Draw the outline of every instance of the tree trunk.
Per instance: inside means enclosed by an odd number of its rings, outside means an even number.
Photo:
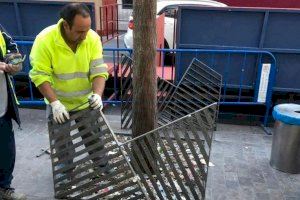
[[[134,0],[133,9],[134,28],[133,39],[134,44],[133,49],[133,102],[132,106],[133,116],[132,133],[134,138],[156,128],[157,121],[156,119],[157,97],[157,85],[155,57],[156,57],[156,0]],[[134,157],[138,160],[138,154],[143,157],[144,160],[148,166],[151,174],[153,173],[153,169],[149,163],[155,161],[152,159],[147,159],[143,145],[141,145],[139,139],[132,147]],[[143,168],[140,162],[138,161],[139,166],[143,172],[147,172]],[[146,147],[150,145],[147,140],[141,139],[145,141]],[[155,153],[150,150],[150,154],[155,158]],[[155,140],[154,136],[152,140]]]
[[[133,72],[133,123],[132,128],[133,136],[135,137],[154,129],[157,123],[156,118],[157,91],[155,58],[156,54],[156,0],[134,0],[133,12],[134,26],[134,30],[133,39],[134,43]]]

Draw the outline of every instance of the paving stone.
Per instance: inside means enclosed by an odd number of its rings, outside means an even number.
[[[233,199],[234,200],[242,200],[241,196],[240,198],[239,190],[235,189],[234,190],[232,189],[228,189],[226,193],[227,197],[229,197]]]
[[[265,176],[266,183],[268,188],[271,189],[280,189],[280,186],[277,179],[273,176],[271,175],[267,176]]]
[[[270,198],[268,193],[256,193],[256,198],[254,199],[259,200],[269,200]]]
[[[228,197],[226,194],[226,190],[222,191],[218,190],[220,191],[214,191],[213,189],[212,195],[212,199],[215,200],[221,200],[226,199],[224,200],[229,199],[232,197]]]
[[[227,172],[235,172],[236,174],[237,170],[237,166],[232,163],[230,164],[225,164],[224,167],[224,171]]]
[[[241,186],[252,187],[253,187],[253,183],[251,178],[247,177],[238,177],[239,183]]]
[[[279,190],[269,189],[268,191],[270,199],[273,200],[283,200],[284,198],[284,197],[283,193]]]
[[[283,194],[287,197],[295,197],[300,199],[300,191],[284,191],[284,193]]]
[[[252,187],[245,186],[241,186],[239,190],[240,195],[242,199],[249,200],[254,200],[255,198],[255,193]]]
[[[228,181],[238,181],[238,177],[237,173],[233,172],[225,172],[225,180]]]
[[[285,200],[299,200],[300,198],[298,197],[291,197],[287,196],[286,195]]]
[[[213,198],[212,193],[212,189],[211,188],[207,188],[205,194],[205,199],[208,200],[212,200]]]
[[[239,186],[239,182],[235,181],[226,181],[226,185],[227,189],[234,190],[238,190]]]
[[[251,168],[250,170],[250,174],[251,178],[254,183],[265,183],[265,180],[263,175],[261,171],[256,168]]]

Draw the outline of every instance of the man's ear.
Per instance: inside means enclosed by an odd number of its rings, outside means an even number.
[[[62,23],[63,23],[63,28],[66,30],[70,30],[70,27],[68,23],[66,23],[68,22],[64,20]]]

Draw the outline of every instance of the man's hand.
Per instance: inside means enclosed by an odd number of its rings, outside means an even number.
[[[90,95],[88,99],[89,99],[89,103],[90,105],[93,109],[97,109],[101,110],[103,109],[103,105],[102,100],[100,96],[101,95],[99,95],[95,93],[91,95]]]
[[[0,62],[0,73],[6,72],[12,74],[16,73],[16,72],[20,71],[21,67],[18,66],[20,65],[17,65],[7,64],[3,62]]]
[[[58,100],[55,101],[51,103],[50,104],[52,108],[53,116],[53,118],[56,123],[60,123],[60,124],[65,122],[65,118],[68,119],[70,119],[69,113],[68,112],[63,104]]]
[[[16,73],[22,69],[22,62],[23,62],[25,58],[25,56],[23,60],[21,53],[20,55],[20,53],[10,53],[12,54],[7,54],[4,59],[5,63],[7,64],[5,72],[12,74]]]
[[[11,74],[14,74],[21,70],[22,66],[21,68],[21,64],[15,65],[10,64],[6,64],[6,67],[4,71]]]

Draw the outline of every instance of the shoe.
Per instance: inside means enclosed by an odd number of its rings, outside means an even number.
[[[0,188],[0,199],[3,200],[27,200],[27,199],[25,195],[20,193],[16,193],[13,188]]]

